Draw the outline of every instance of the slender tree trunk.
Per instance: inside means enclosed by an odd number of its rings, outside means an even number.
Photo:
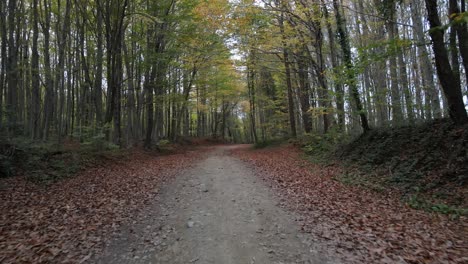
[[[397,68],[398,70],[397,55],[395,54],[391,54],[389,60],[390,73],[391,85],[391,100],[392,116],[393,124],[401,124],[403,117],[401,99],[401,94]],[[393,21],[395,17],[391,16],[390,21],[386,23],[386,27],[389,33],[389,40],[395,40],[399,38],[397,25]],[[399,52],[399,48],[391,48],[398,52]]]
[[[60,30],[61,34],[58,41],[58,63],[56,69],[56,77],[55,82],[58,88],[60,97],[59,101],[58,118],[58,145],[60,146],[61,144],[63,128],[64,111],[65,97],[65,49],[67,46],[67,39],[69,32],[70,22],[71,0],[67,0],[65,10],[65,14],[63,24]],[[57,28],[61,25],[59,20]]]
[[[361,79],[362,89],[365,99],[364,104],[367,111],[366,112],[368,118],[368,122],[375,125],[376,121],[374,112],[376,111],[375,104],[375,98],[372,98],[371,91],[372,87],[371,80],[371,72],[369,67],[366,67],[363,71]],[[367,22],[367,18],[364,15],[356,13],[354,16],[356,25],[363,24],[362,25],[362,32],[360,27],[356,26],[357,36],[359,43],[360,47],[366,47],[369,43],[369,30]],[[356,2],[355,5],[355,9],[358,10],[361,8]]]
[[[19,82],[17,96],[17,126],[21,126],[25,134],[30,134],[30,123],[26,121],[28,120],[28,115],[32,112],[30,102],[28,102],[31,96],[30,92],[31,92],[30,86],[31,82],[29,59],[30,55],[29,54],[30,47],[29,46],[29,39],[26,21],[28,19],[19,19],[19,25],[17,30],[18,42],[19,52],[18,57],[19,61],[18,70]],[[24,1],[20,1],[20,4],[18,12],[22,13],[24,9]]]
[[[452,120],[457,124],[464,124],[468,122],[468,116],[462,99],[461,86],[456,84],[454,73],[450,64],[448,54],[444,42],[444,34],[438,12],[437,5],[437,0],[425,0],[429,23],[431,28],[429,33],[433,41],[432,45],[434,50],[437,72],[448,104],[449,114]]]
[[[468,92],[468,24],[466,21],[464,22],[455,23],[451,28],[457,33],[453,33],[458,36],[458,44],[459,50],[462,60],[463,65],[465,70],[466,89]],[[460,9],[458,5],[457,0],[449,0],[449,17],[453,17],[460,14]],[[464,5],[465,1],[462,1],[463,9],[465,9]]]
[[[432,119],[432,117],[440,118],[442,113],[438,92],[436,88],[433,76],[434,76],[432,65],[429,56],[429,52],[426,45],[426,39],[424,33],[423,25],[421,19],[421,3],[419,1],[412,1],[410,4],[412,15],[412,19],[414,27],[414,31],[417,39],[420,45],[418,45],[418,54],[420,69],[421,67],[422,83],[423,89],[425,93],[425,115],[426,119]]]
[[[297,59],[298,65],[299,86],[300,88],[299,93],[299,97],[301,108],[303,125],[305,133],[312,133],[312,127],[311,114],[309,113],[310,107],[310,86],[308,72],[309,67],[307,65],[304,56],[306,54],[299,54]]]
[[[155,88],[155,103],[156,101],[155,110],[155,127],[154,136],[156,143],[164,134],[164,106],[163,108],[164,103],[165,85],[167,64],[164,62],[159,62],[157,67],[156,80],[154,88]],[[164,50],[165,50],[165,46],[160,48],[159,54],[163,54]],[[166,117],[167,122],[170,122],[170,116]],[[169,127],[169,123],[167,123],[167,127]],[[168,106],[168,110],[170,110],[169,105]],[[166,134],[169,135],[169,133]]]
[[[31,76],[32,80],[31,87],[32,91],[31,122],[32,126],[31,131],[31,135],[32,139],[37,139],[40,135],[40,90],[39,59],[38,44],[39,30],[38,23],[39,25],[38,16],[38,0],[33,0],[33,34],[32,47],[31,70]]]
[[[94,96],[93,96],[95,111],[96,119],[96,123],[98,127],[102,127],[102,89],[103,67],[103,58],[104,54],[103,49],[104,49],[103,44],[103,30],[102,26],[103,22],[103,5],[101,0],[96,0],[96,33],[97,37],[96,46],[95,76],[94,77]]]
[[[82,125],[87,127],[91,124],[93,117],[91,113],[92,105],[91,99],[92,95],[90,90],[93,85],[93,81],[91,79],[90,67],[88,64],[87,57],[85,53],[86,46],[85,43],[85,27],[86,15],[84,14],[81,16],[77,16],[76,23],[77,33],[78,37],[75,40],[75,54],[72,54],[72,41],[68,41],[69,48],[70,54],[69,56],[73,56],[74,58],[79,64],[80,73],[82,74],[83,78],[79,78],[84,81],[81,85],[82,91],[82,97],[80,105],[82,110],[81,119]],[[68,83],[70,78],[67,78],[67,87],[70,88]],[[63,131],[63,134],[66,135],[66,131]],[[67,119],[69,119],[65,117],[65,125]]]
[[[344,61],[346,65],[347,71],[349,89],[357,111],[360,117],[361,125],[365,133],[370,129],[367,118],[366,114],[364,112],[359,94],[354,70],[354,66],[352,62],[351,54],[351,50],[348,38],[345,27],[345,21],[341,14],[339,6],[337,0],[333,0],[334,9],[337,22],[337,29],[340,40],[340,45],[343,53]]]
[[[146,127],[145,142],[144,144],[147,149],[151,148],[152,142],[153,122],[154,118],[153,116],[154,110],[153,106],[154,104],[153,102],[154,98],[153,91],[154,91],[153,87],[154,83],[150,80],[155,79],[149,76],[154,74],[152,73],[147,73],[145,79],[149,81],[145,81],[144,90],[145,88],[146,106]]]
[[[317,90],[318,97],[318,101],[323,112],[322,119],[323,117],[323,129],[324,133],[327,133],[331,122],[330,121],[329,109],[330,107],[330,100],[329,100],[327,80],[324,74],[326,70],[325,66],[325,62],[322,49],[322,34],[319,29],[317,33],[316,31],[315,48],[317,56],[317,60],[315,68],[315,72],[317,77],[319,86]]]
[[[388,79],[387,72],[387,65],[385,60],[380,59],[372,64],[371,74],[374,79],[374,103],[376,110],[376,122],[377,126],[383,126],[388,124],[390,110],[390,106],[387,99],[388,95],[388,85],[386,81]],[[369,12],[365,8],[363,1],[358,1],[361,18],[363,25],[374,24],[376,25],[375,32],[377,33],[371,38],[371,42],[380,43],[386,42],[385,29],[380,18],[371,18],[368,24],[366,13]],[[381,44],[372,49],[374,55],[379,56],[385,52]],[[374,0],[374,7],[380,4],[379,0]]]
[[[120,0],[116,3],[112,2],[106,2],[106,30],[107,54],[108,87],[109,88],[105,122],[110,125],[113,120],[114,131],[113,138],[114,143],[122,146],[121,137],[121,118],[120,114],[121,110],[121,90],[123,75],[122,44],[124,40],[124,31],[125,33],[124,21],[128,0]]]
[[[15,33],[18,20],[16,19],[19,14],[17,12],[17,0],[10,0],[8,3],[8,47],[8,56],[6,66],[7,94],[6,106],[8,121],[8,131],[13,133],[12,128],[16,127],[17,117],[17,103],[18,77],[18,49],[17,42],[18,40]]]
[[[7,58],[7,39],[6,16],[7,12],[6,11],[6,1],[0,1],[0,36],[1,40],[0,44],[1,46],[0,53],[1,59],[2,57],[0,68],[0,131],[1,133],[4,127],[3,124],[3,95],[6,88],[5,82],[6,78],[5,79],[6,71],[6,60],[3,58]]]
[[[46,90],[45,94],[44,111],[43,137],[43,140],[49,140],[49,135],[50,127],[53,119],[54,105],[54,99],[55,95],[54,90],[54,84],[51,66],[50,53],[50,0],[44,0],[44,11],[43,15],[45,19],[44,25],[42,29],[44,37],[44,63]]]
[[[331,64],[334,70],[333,71],[336,76],[334,83],[335,83],[336,102],[337,108],[338,125],[340,130],[344,130],[345,126],[345,110],[344,95],[344,91],[343,87],[341,83],[338,79],[338,73],[337,69],[338,65],[338,60],[336,52],[335,37],[332,27],[330,22],[328,9],[325,5],[323,8],[326,22],[327,26],[327,30],[329,38],[330,56]],[[324,4],[323,0],[322,1],[323,5]]]
[[[73,124],[75,116],[74,115],[74,103],[72,95],[73,95],[74,87],[74,83],[73,78],[75,78],[75,74],[74,74],[69,78],[67,78],[67,101],[66,105],[67,105],[66,113],[67,117],[67,121],[65,125],[65,129],[64,134],[69,135],[71,139],[72,138],[74,137],[74,133],[72,124]],[[75,61],[72,55],[68,55],[67,69],[71,69],[74,67],[74,63]],[[70,52],[73,49],[69,48]]]
[[[192,86],[198,71],[196,66],[194,65],[188,77],[187,74],[184,74],[183,89],[183,100],[182,105],[178,113],[174,113],[176,118],[173,129],[174,128],[175,129],[173,137],[174,142],[175,141],[181,129],[181,123],[185,114],[188,110],[188,106],[189,98]]]
[[[417,115],[416,116],[417,119],[425,119],[425,114],[423,100],[423,92],[421,88],[422,88],[422,78],[419,69],[420,67],[419,62],[417,58],[417,49],[415,48],[411,50],[411,77],[413,81],[415,89],[415,96],[416,102],[415,107]]]
[[[455,85],[461,87],[461,83],[459,55],[457,45],[457,33],[455,27],[451,27],[449,30],[449,51],[451,63],[454,79],[453,81],[457,84]]]
[[[399,71],[399,75],[401,82],[401,87],[403,91],[404,94],[406,110],[408,119],[411,124],[414,119],[414,110],[411,91],[411,87],[409,86],[406,63],[403,53],[405,51],[402,49],[399,50],[398,57]]]
[[[255,81],[255,71],[254,66],[255,56],[255,52],[251,50],[250,59],[249,57],[250,62],[247,68],[248,76],[247,75],[248,87],[249,96],[250,112],[251,133],[254,144],[258,142],[258,138],[256,128],[256,107],[255,103],[256,103]]]
[[[121,88],[123,80],[123,68],[122,49],[123,35],[118,45],[119,45],[115,60],[116,60],[115,65],[116,67],[114,68],[115,72],[115,78],[114,85],[116,85],[114,101],[114,106],[115,106],[113,119],[114,123],[114,143],[122,147],[123,141],[122,143],[121,122],[122,115],[121,113],[122,109],[121,105],[122,99],[122,88]],[[124,35],[123,31],[121,34]]]
[[[129,54],[128,49],[124,42],[123,47],[125,61],[126,71],[128,79],[127,81],[128,85],[128,90],[126,94],[126,98],[127,120],[127,127],[126,134],[127,138],[126,142],[131,146],[134,145],[135,133],[135,126],[134,128],[135,122],[134,123],[135,115],[135,92],[134,77],[135,79],[134,69],[132,61],[133,61],[133,56]]]
[[[312,38],[312,46],[315,48],[316,60],[314,63],[312,55],[310,59],[314,68],[316,76],[319,86],[317,90],[318,100],[319,104],[322,109],[323,128],[323,132],[327,133],[330,126],[332,122],[332,116],[330,116],[329,111],[331,106],[331,102],[329,96],[328,82],[325,74],[326,70],[326,63],[324,54],[323,49],[323,42],[324,40],[322,30],[322,21],[316,18],[323,16],[319,7],[315,6],[312,10],[312,12],[308,14],[309,18],[308,25],[309,23],[309,30],[311,34]],[[314,4],[317,5],[318,3]]]
[[[375,87],[372,83],[376,76],[373,76],[370,67],[365,67],[362,74],[362,84],[365,101],[367,112],[368,119],[370,124],[376,125],[376,113],[378,112],[377,107],[376,100],[377,96],[375,92]],[[372,43],[371,36],[369,32],[369,26],[367,17],[366,17],[362,1],[353,3],[355,4],[355,9],[360,10],[359,14],[357,11],[354,16],[356,25],[362,25],[362,31],[360,26],[356,26],[357,36],[359,43],[360,47],[365,47]],[[377,70],[382,71],[382,68]],[[370,51],[365,51],[366,53]]]
[[[287,47],[285,31],[284,26],[284,11],[282,10],[280,16],[280,29],[282,37],[283,55],[283,62],[285,66],[286,81],[288,101],[289,117],[291,133],[292,138],[297,136],[295,116],[294,110],[293,89],[292,87],[291,74],[289,56],[289,52]],[[285,7],[284,0],[282,0],[282,9],[286,8]]]

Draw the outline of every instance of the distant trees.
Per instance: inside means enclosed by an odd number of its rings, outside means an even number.
[[[211,133],[198,133],[201,136],[209,135],[241,140],[242,127],[233,125],[239,120],[235,113],[239,109],[229,104],[240,100],[240,82],[224,41],[229,11],[228,2],[223,0],[213,1],[165,0],[160,1],[96,0],[9,0],[0,2],[0,132],[8,137],[23,136],[36,140],[55,140],[60,145],[65,138],[76,138],[83,141],[96,140],[107,140],[122,146],[144,143],[150,149],[162,138],[175,139],[179,136],[197,135],[199,125],[215,128]],[[219,103],[219,96],[210,92],[221,88],[202,78],[217,79],[212,75],[199,73],[214,68],[227,79],[223,81],[223,88],[236,92],[222,94],[224,103]],[[200,108],[198,95],[203,96],[208,108]],[[204,93],[196,94],[193,87],[198,91],[204,89]],[[200,115],[207,116],[198,122]],[[207,23],[208,15],[213,21]]]
[[[447,116],[460,125],[466,123],[466,105],[468,97],[462,88],[467,86],[465,65],[467,50],[467,18],[465,2],[453,0],[441,1],[430,0],[398,1],[366,0],[362,1],[308,0],[287,1],[263,0],[261,4],[252,7],[244,14],[263,18],[262,30],[256,30],[259,39],[268,41],[257,41],[255,57],[249,52],[244,53],[250,66],[255,60],[256,72],[267,70],[274,81],[275,93],[284,95],[268,99],[262,97],[269,92],[262,89],[263,75],[257,74],[252,86],[256,84],[255,102],[257,106],[252,127],[267,128],[267,137],[273,138],[285,134],[285,127],[277,123],[278,119],[290,123],[289,135],[317,132],[321,133],[333,130],[352,132],[365,132],[373,127],[386,126],[397,126]],[[259,104],[264,99],[277,106],[276,112],[271,112],[267,104]],[[449,15],[448,20],[438,15],[442,12]]]
[[[142,144],[151,149],[161,139],[176,140],[183,136],[220,137],[238,141],[264,141],[272,138],[313,133],[341,132],[360,133],[379,126],[395,126],[449,116],[459,125],[467,122],[466,104],[468,99],[468,31],[465,0],[417,0],[413,1],[353,0],[283,0],[241,1],[165,0],[158,1],[98,0],[7,0],[0,2],[0,134],[9,138],[20,136],[62,144],[69,137],[83,141],[106,140],[121,146]]]

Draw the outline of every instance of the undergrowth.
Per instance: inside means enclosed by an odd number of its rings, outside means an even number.
[[[411,208],[418,209],[430,212],[434,212],[449,215],[453,218],[457,218],[461,216],[468,216],[468,208],[462,208],[441,203],[432,203],[423,197],[417,194],[414,194],[409,197],[405,201]]]
[[[273,147],[278,146],[288,141],[284,138],[278,138],[276,139],[272,139],[260,141],[254,144],[253,147],[256,149],[260,149],[269,147]]]
[[[299,140],[301,147],[307,155],[307,159],[325,166],[337,165],[343,167],[343,173],[334,178],[348,185],[357,185],[380,192],[388,190],[395,190],[401,194],[401,198],[410,206],[417,209],[453,215],[467,215],[466,191],[468,179],[468,134],[467,127],[458,127],[447,120],[437,120],[430,123],[401,127],[375,129],[359,137],[352,139],[336,131],[323,135],[306,135]]]
[[[28,138],[18,137],[7,140],[3,138],[0,139],[0,177],[8,177],[18,175],[23,175],[33,182],[41,184],[49,184],[71,176],[87,166],[99,164],[103,159],[116,158],[124,155],[118,146],[105,141],[103,135],[98,135],[80,143],[80,142],[68,140],[60,145],[52,141],[48,142],[34,141]]]
[[[350,138],[347,134],[341,132],[336,128],[332,128],[325,134],[320,134],[314,133],[310,134],[306,134],[298,138],[296,144],[302,147],[304,151],[312,161],[321,163],[328,164],[333,162],[333,153],[336,149],[339,144],[343,144],[345,142],[349,142]]]

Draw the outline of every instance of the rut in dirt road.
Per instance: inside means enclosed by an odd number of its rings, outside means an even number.
[[[219,147],[195,167],[187,171],[162,190],[159,200],[154,202],[151,208],[146,209],[142,222],[128,227],[121,235],[113,240],[101,256],[93,262],[98,263],[214,263],[218,264],[243,263],[338,263],[306,234],[300,232],[294,215],[277,206],[278,202],[275,197],[265,185],[256,179],[252,171],[241,162],[228,154],[230,147]]]

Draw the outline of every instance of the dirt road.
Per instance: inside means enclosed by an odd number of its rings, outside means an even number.
[[[251,169],[235,158],[229,155],[230,146],[222,146],[217,148],[195,167],[186,171],[163,189],[158,197],[151,206],[143,211],[139,221],[126,228],[110,242],[102,255],[94,258],[93,263],[211,263],[217,264],[242,263],[340,263],[316,243],[312,237],[299,231],[295,215],[278,206],[279,200],[264,183],[256,178]]]

